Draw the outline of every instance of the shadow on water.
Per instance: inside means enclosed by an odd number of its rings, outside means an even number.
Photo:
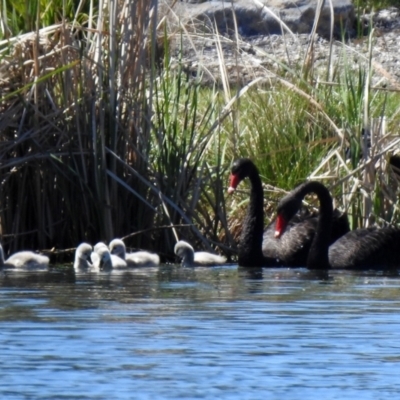
[[[328,270],[314,270],[312,271],[305,268],[299,268],[295,269],[287,268],[269,268],[255,267],[251,268],[247,267],[238,267],[239,275],[244,278],[252,280],[261,280],[264,278],[264,274],[270,276],[271,272],[276,276],[297,276],[299,279],[314,280],[328,281],[332,279],[330,275]]]
[[[14,270],[8,269],[0,271],[0,287],[14,286],[18,286],[22,287],[31,285],[39,287],[54,284],[54,285],[73,284],[75,283],[75,274],[73,268],[60,268],[58,269],[54,268],[47,271],[32,271]]]

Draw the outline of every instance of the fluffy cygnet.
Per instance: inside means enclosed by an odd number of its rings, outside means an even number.
[[[92,246],[90,244],[86,243],[81,243],[77,248],[75,252],[74,267],[75,271],[87,271],[92,268],[91,259],[92,250]]]
[[[127,262],[128,266],[133,267],[146,267],[157,266],[160,262],[160,257],[156,254],[145,251],[140,251],[132,253],[126,253],[126,247],[124,243],[121,239],[115,239],[110,242],[110,250],[112,254],[119,257]]]
[[[116,255],[112,255],[106,245],[98,247],[96,251],[92,253],[91,257],[93,262],[94,267],[99,270],[105,271],[113,269],[125,268],[127,267],[127,263]]]
[[[24,251],[18,252],[12,255],[6,260],[4,258],[4,252],[2,247],[0,244],[0,267],[8,268],[25,269],[43,269],[48,267],[49,261],[49,257],[29,251]]]
[[[96,268],[97,269],[99,265],[100,261],[100,257],[98,251],[100,250],[98,249],[104,248],[108,249],[107,245],[106,244],[102,242],[99,242],[94,245],[93,250],[91,254],[91,258],[92,266]]]
[[[99,251],[97,250],[101,248],[102,247],[106,247],[107,249],[107,245],[103,242],[100,242],[96,243],[93,249],[94,252]]]
[[[181,258],[182,258],[182,266],[186,267],[201,266],[213,266],[223,264],[226,262],[226,258],[212,253],[202,251],[198,252],[194,252],[193,247],[188,243],[184,241],[180,240],[175,244],[174,250],[175,254]]]

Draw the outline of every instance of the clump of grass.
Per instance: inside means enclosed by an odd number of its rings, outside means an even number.
[[[374,43],[374,30],[368,39],[369,50],[367,55],[356,55],[362,62],[355,68],[346,46],[343,46],[343,54],[338,57],[328,56],[326,67],[310,68],[307,61],[314,58],[308,54],[303,65],[293,65],[293,55],[287,60],[281,60],[278,70],[265,69],[265,76],[275,76],[265,87],[259,86],[242,99],[238,111],[241,117],[235,128],[237,134],[231,146],[233,157],[250,155],[256,162],[272,192],[268,192],[270,202],[274,203],[282,189],[288,190],[301,181],[307,179],[320,179],[326,183],[335,196],[336,206],[348,212],[353,227],[367,226],[375,222],[381,224],[398,222],[397,215],[398,200],[396,199],[393,172],[388,162],[390,155],[398,150],[398,140],[395,133],[399,100],[396,79],[374,63],[371,56]],[[393,88],[392,92],[372,86],[372,77],[380,75],[389,81]],[[327,81],[321,82],[320,76],[327,76]],[[268,210],[275,209],[270,203]],[[331,52],[338,50],[331,46]],[[237,226],[236,220],[231,225]]]
[[[177,236],[190,237],[209,249],[219,243],[221,224],[227,224],[221,205],[223,197],[223,166],[227,163],[221,158],[218,128],[221,117],[214,109],[212,103],[204,108],[205,100],[199,100],[199,86],[188,81],[183,70],[173,71],[168,65],[168,39],[165,40],[165,69],[160,73],[156,50],[166,32],[157,28],[157,2],[138,1],[120,2],[111,10],[108,3],[100,2],[98,8],[88,10],[93,19],[87,21],[87,27],[63,22],[3,43],[1,64],[3,71],[0,126],[2,170],[3,175],[1,197],[0,223],[4,246],[12,251],[22,248],[67,248],[85,240],[93,243],[101,240],[110,241],[114,236],[125,237],[130,247],[143,247],[170,256]]]
[[[128,168],[132,165],[141,177],[148,178],[149,172],[146,156],[151,143],[149,139],[151,114],[149,104],[148,83],[155,72],[147,69],[157,17],[155,1],[135,1],[117,4],[115,9],[108,8],[109,4],[101,2],[89,12],[93,19],[87,23],[92,29],[66,23],[40,29],[37,34],[15,38],[10,46],[4,42],[2,61],[3,70],[2,93],[9,93],[1,98],[1,167],[3,174],[1,200],[1,224],[4,241],[13,248],[33,248],[68,247],[82,240],[94,242],[101,239],[106,240],[142,228],[144,210],[151,212],[146,228],[151,226],[155,207],[142,201],[148,194],[148,184],[138,179]],[[133,244],[154,248],[151,237],[142,234]]]

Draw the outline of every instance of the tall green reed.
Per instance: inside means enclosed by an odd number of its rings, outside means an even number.
[[[156,0],[112,3],[100,2],[97,9],[90,10],[92,30],[88,32],[85,28],[65,23],[52,31],[47,28],[39,32],[39,41],[34,35],[16,43],[4,57],[12,65],[6,77],[8,86],[19,89],[2,100],[1,137],[2,169],[7,179],[3,181],[1,223],[5,242],[13,248],[30,247],[67,247],[82,241],[109,240],[116,235],[121,236],[141,227],[142,219],[137,214],[148,190],[147,186],[130,173],[127,167],[133,164],[141,176],[148,176],[148,166],[144,156],[149,146],[149,125],[151,114],[148,104],[147,82],[152,79],[147,67],[153,27],[156,22]],[[138,243],[153,247],[151,237]],[[29,182],[21,186],[17,182]],[[25,81],[25,86],[17,84]]]

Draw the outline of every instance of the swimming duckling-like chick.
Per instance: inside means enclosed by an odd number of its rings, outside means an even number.
[[[81,243],[77,248],[75,252],[74,267],[75,271],[87,271],[92,268],[91,259],[92,250],[92,246],[90,244],[86,243]]]
[[[4,256],[4,252],[2,247],[0,244],[0,267],[6,268],[23,269],[44,269],[48,267],[49,263],[49,257],[29,251],[23,251],[15,253],[5,260]]]
[[[180,239],[176,244],[174,248],[174,253],[182,259],[182,266],[186,267],[201,266],[212,266],[224,264],[226,262],[226,258],[215,254],[203,251],[195,252],[192,246],[188,243]]]
[[[108,271],[112,269],[118,269],[127,267],[127,263],[120,258],[116,256],[111,254],[107,246],[102,246],[92,253],[93,264],[95,268],[101,271]],[[93,256],[96,255],[96,257]]]
[[[141,251],[130,253],[126,253],[126,247],[124,242],[120,239],[115,239],[110,242],[109,246],[111,253],[119,257],[123,260],[125,260],[129,267],[151,267],[159,265],[160,260],[159,255],[145,251]]]

